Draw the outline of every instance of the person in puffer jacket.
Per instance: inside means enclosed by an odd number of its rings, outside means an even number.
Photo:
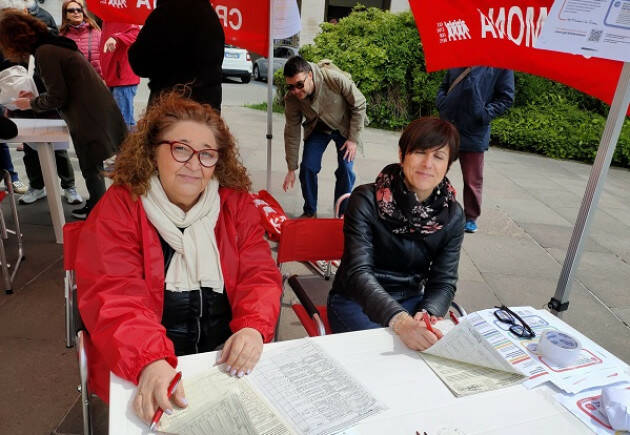
[[[101,30],[97,23],[91,18],[87,16],[81,3],[73,0],[66,0],[62,5],[62,23],[60,27],[59,34],[73,40],[77,45],[79,50],[86,58],[100,76],[103,76],[101,69],[100,56],[100,50]]]

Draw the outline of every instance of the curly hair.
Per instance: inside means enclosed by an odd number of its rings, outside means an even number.
[[[219,146],[219,159],[215,167],[214,175],[221,186],[244,191],[248,191],[251,186],[251,182],[246,169],[241,163],[235,140],[222,118],[212,107],[206,104],[201,104],[190,99],[183,97],[181,91],[172,91],[164,94],[151,104],[142,118],[138,123],[135,131],[129,134],[121,146],[121,150],[116,159],[113,180],[114,184],[127,186],[133,194],[140,196],[148,191],[150,179],[157,169],[155,156],[157,145],[162,139],[163,132],[170,127],[180,121],[192,121],[201,123],[208,126],[213,133],[216,141]]]
[[[59,28],[59,32],[62,36],[66,34],[68,30],[71,25],[67,17],[67,10],[70,3],[76,3],[81,7],[83,16],[83,22],[85,22],[92,28],[97,30],[101,30],[99,26],[92,18],[88,16],[85,10],[85,6],[82,0],[65,0],[62,5],[61,15],[62,17],[62,22]]]
[[[0,13],[0,49],[7,59],[17,62],[21,62],[28,54],[33,54],[38,40],[49,32],[44,22],[22,11],[14,9],[9,9]]]

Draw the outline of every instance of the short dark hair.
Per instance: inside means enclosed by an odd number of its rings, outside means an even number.
[[[451,123],[436,117],[422,117],[413,121],[406,127],[401,136],[399,142],[399,147],[402,159],[409,153],[419,149],[424,150],[448,146],[449,150],[449,167],[458,158],[460,142],[460,136],[455,126]]]
[[[305,59],[298,55],[295,55],[288,59],[284,67],[283,73],[285,77],[292,77],[299,73],[304,72],[311,72],[311,66]]]

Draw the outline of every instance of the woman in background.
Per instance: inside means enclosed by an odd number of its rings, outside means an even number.
[[[66,0],[62,5],[62,23],[59,30],[59,34],[73,40],[77,45],[79,50],[86,58],[100,76],[102,75],[100,60],[100,47],[101,31],[97,23],[91,18],[85,14],[82,3],[75,0]]]

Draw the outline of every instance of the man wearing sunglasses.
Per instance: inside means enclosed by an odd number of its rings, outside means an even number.
[[[361,134],[366,116],[366,99],[350,78],[334,67],[322,67],[306,61],[298,55],[288,60],[284,67],[284,75],[288,90],[285,96],[285,150],[288,169],[283,185],[285,191],[294,186],[300,145],[301,126],[304,130],[304,147],[299,177],[304,201],[303,214],[299,217],[316,217],[318,186],[317,176],[320,170],[323,153],[331,140],[335,143],[338,159],[338,167],[335,173],[336,180],[334,196],[336,201],[343,194],[351,192],[355,179],[353,163],[358,145],[362,147]],[[344,208],[342,204],[341,214]]]

